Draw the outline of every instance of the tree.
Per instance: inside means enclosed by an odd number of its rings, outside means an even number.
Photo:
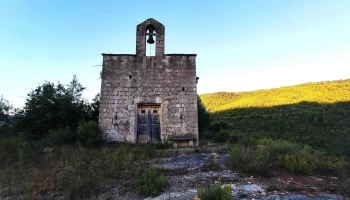
[[[78,81],[77,77],[73,74],[73,79],[67,86],[60,83],[56,84],[46,81],[28,94],[25,105],[21,113],[21,119],[19,122],[18,127],[22,129],[22,131],[29,133],[35,140],[43,137],[48,134],[49,130],[53,130],[68,127],[76,132],[79,122],[84,121],[91,121],[94,116],[90,113],[95,113],[91,110],[95,107],[82,98],[82,94],[85,88]]]
[[[12,105],[11,104],[8,100],[4,99],[2,95],[0,97],[0,138],[2,137],[6,137],[13,134],[13,124],[9,117],[9,115],[12,109]]]
[[[1,121],[2,117],[4,117],[8,115],[10,110],[12,107],[11,103],[8,100],[4,99],[2,95],[0,97],[0,119]]]
[[[98,93],[92,100],[92,102],[85,107],[86,109],[85,113],[86,113],[84,121],[90,121],[90,120],[94,121],[98,123],[99,115],[100,99],[100,94]]]

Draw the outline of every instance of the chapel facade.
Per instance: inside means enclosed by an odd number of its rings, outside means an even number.
[[[99,117],[99,123],[104,132],[104,138],[107,142],[120,141],[127,141],[133,143],[139,143],[156,142],[168,140],[173,142],[174,146],[196,146],[199,144],[198,133],[197,93],[196,60],[196,54],[165,54],[165,29],[164,25],[151,18],[137,25],[136,38],[136,54],[118,54],[102,53],[103,59],[101,78],[102,76]],[[154,56],[146,55],[146,44],[155,46]]]

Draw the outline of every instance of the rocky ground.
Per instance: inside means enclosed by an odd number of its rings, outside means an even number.
[[[200,153],[202,154],[183,155],[152,160],[148,162],[149,165],[157,168],[165,172],[167,179],[167,187],[166,192],[155,198],[146,198],[146,200],[190,200],[194,198],[197,192],[196,187],[208,187],[210,184],[219,182],[223,185],[228,185],[233,188],[231,195],[233,199],[255,199],[284,200],[290,199],[297,200],[324,200],[349,199],[346,197],[336,194],[337,181],[338,177],[325,177],[303,176],[297,176],[281,172],[277,173],[272,177],[268,178],[248,176],[241,175],[230,170],[227,164],[228,156],[225,154]],[[145,199],[128,191],[121,196],[120,190],[121,186],[117,186],[109,191],[93,199],[128,199],[132,200]]]

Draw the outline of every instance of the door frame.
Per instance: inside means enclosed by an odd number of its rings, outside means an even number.
[[[139,107],[152,107],[152,106],[160,108],[159,109],[159,133],[160,141],[158,142],[162,141],[161,132],[162,134],[162,125],[161,127],[162,123],[162,104],[160,103],[137,103],[136,106],[136,118],[135,116],[136,120],[136,132],[135,130],[136,134],[136,143],[138,143],[138,124],[139,126],[138,117],[138,113]]]

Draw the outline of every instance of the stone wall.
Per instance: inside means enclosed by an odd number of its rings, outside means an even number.
[[[100,111],[99,122],[105,133],[104,139],[108,141],[127,141],[135,143],[137,139],[137,106],[144,104],[155,104],[160,105],[160,128],[162,140],[170,136],[193,135],[197,138],[197,146],[198,144],[198,126],[197,103],[196,70],[196,54],[166,54],[150,57],[141,55],[125,54],[102,54],[103,58],[102,81],[101,88]]]

